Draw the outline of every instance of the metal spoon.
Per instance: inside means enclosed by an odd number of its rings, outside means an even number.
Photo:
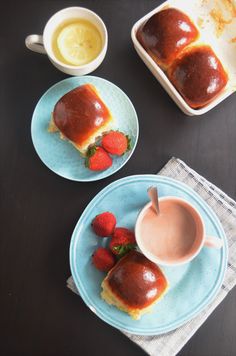
[[[149,196],[152,203],[152,207],[158,216],[159,213],[160,214],[159,204],[158,199],[158,192],[156,187],[152,186],[147,189],[147,191]]]

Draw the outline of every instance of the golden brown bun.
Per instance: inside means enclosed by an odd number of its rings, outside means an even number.
[[[203,46],[198,46],[190,48],[183,52],[179,58],[172,64],[168,70],[168,75],[170,80],[186,101],[192,108],[200,108],[211,102],[222,90],[227,85],[228,77],[220,61],[212,50],[210,46]]]
[[[56,104],[52,115],[53,119],[53,125],[51,122],[49,126],[49,131],[55,131],[54,125],[60,132],[63,137],[68,139],[81,153],[85,153],[89,145],[93,144],[95,142],[96,138],[109,129],[112,119],[111,113],[99,96],[94,86],[90,84],[84,84],[72,90],[64,95]]]
[[[148,53],[154,60],[159,65],[164,69],[166,69],[181,51],[188,45],[197,39],[199,35],[199,32],[188,16],[179,10],[174,8],[168,8],[156,13],[150,18],[147,21],[137,32],[137,39]]]
[[[107,303],[112,304],[131,315],[134,319],[138,319],[141,315],[149,310],[151,306],[161,298],[167,289],[168,283],[162,271],[157,265],[150,261],[142,254],[136,251],[131,251],[118,262],[108,274],[102,284],[103,291],[102,292],[102,297]]]

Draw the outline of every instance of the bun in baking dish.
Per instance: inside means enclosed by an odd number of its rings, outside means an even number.
[[[137,38],[140,43],[157,64],[161,66],[163,70],[166,69],[181,51],[188,45],[197,39],[199,35],[199,32],[188,16],[179,10],[174,8],[167,8],[156,13],[148,19],[144,25],[140,27],[137,33]]]
[[[84,84],[66,93],[56,104],[53,111],[51,121],[49,125],[49,132],[59,131],[61,135],[61,138],[66,138],[83,154],[85,154],[89,146],[95,143],[96,138],[98,137],[111,128],[111,124],[113,120],[111,113],[105,104],[99,96],[95,87],[90,84]]]
[[[134,319],[139,319],[141,315],[149,311],[154,304],[164,295],[168,287],[168,282],[160,268],[155,264],[149,260],[142,254],[133,250],[123,257],[110,271],[102,283],[102,291],[101,296],[107,303],[115,306],[119,309],[129,314]]]
[[[191,47],[184,51],[169,68],[167,74],[170,80],[189,105],[193,108],[200,108],[210,103],[223,89],[227,85],[228,77],[220,61],[213,51],[211,47],[206,45]]]

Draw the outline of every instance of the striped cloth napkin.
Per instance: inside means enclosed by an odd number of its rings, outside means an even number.
[[[221,302],[236,283],[236,202],[229,197],[218,188],[201,176],[179,159],[172,158],[158,174],[170,177],[185,183],[196,191],[216,213],[221,222],[228,240],[229,252],[229,257],[226,275],[222,286],[218,294],[212,303],[196,317],[174,331],[158,336],[145,336],[133,335],[125,332],[124,334],[143,349],[146,353],[152,356],[173,356],[177,354],[192,336]],[[78,292],[71,276],[67,281],[67,285],[73,292],[78,293]]]

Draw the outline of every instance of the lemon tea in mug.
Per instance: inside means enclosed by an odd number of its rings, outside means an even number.
[[[39,35],[33,34],[26,37],[25,41],[26,47],[35,52],[46,54],[54,66],[61,71],[67,74],[76,76],[85,75],[95,70],[102,62],[106,55],[108,40],[108,36],[106,27],[103,21],[97,14],[90,10],[82,7],[70,7],[61,10],[56,13],[49,19],[44,28],[43,35]]]
[[[55,30],[52,37],[52,50],[56,58],[62,63],[76,66],[80,66],[88,63],[94,60],[102,50],[102,38],[100,33],[96,26],[87,20],[76,18],[78,19],[74,19],[68,20],[60,24]]]

